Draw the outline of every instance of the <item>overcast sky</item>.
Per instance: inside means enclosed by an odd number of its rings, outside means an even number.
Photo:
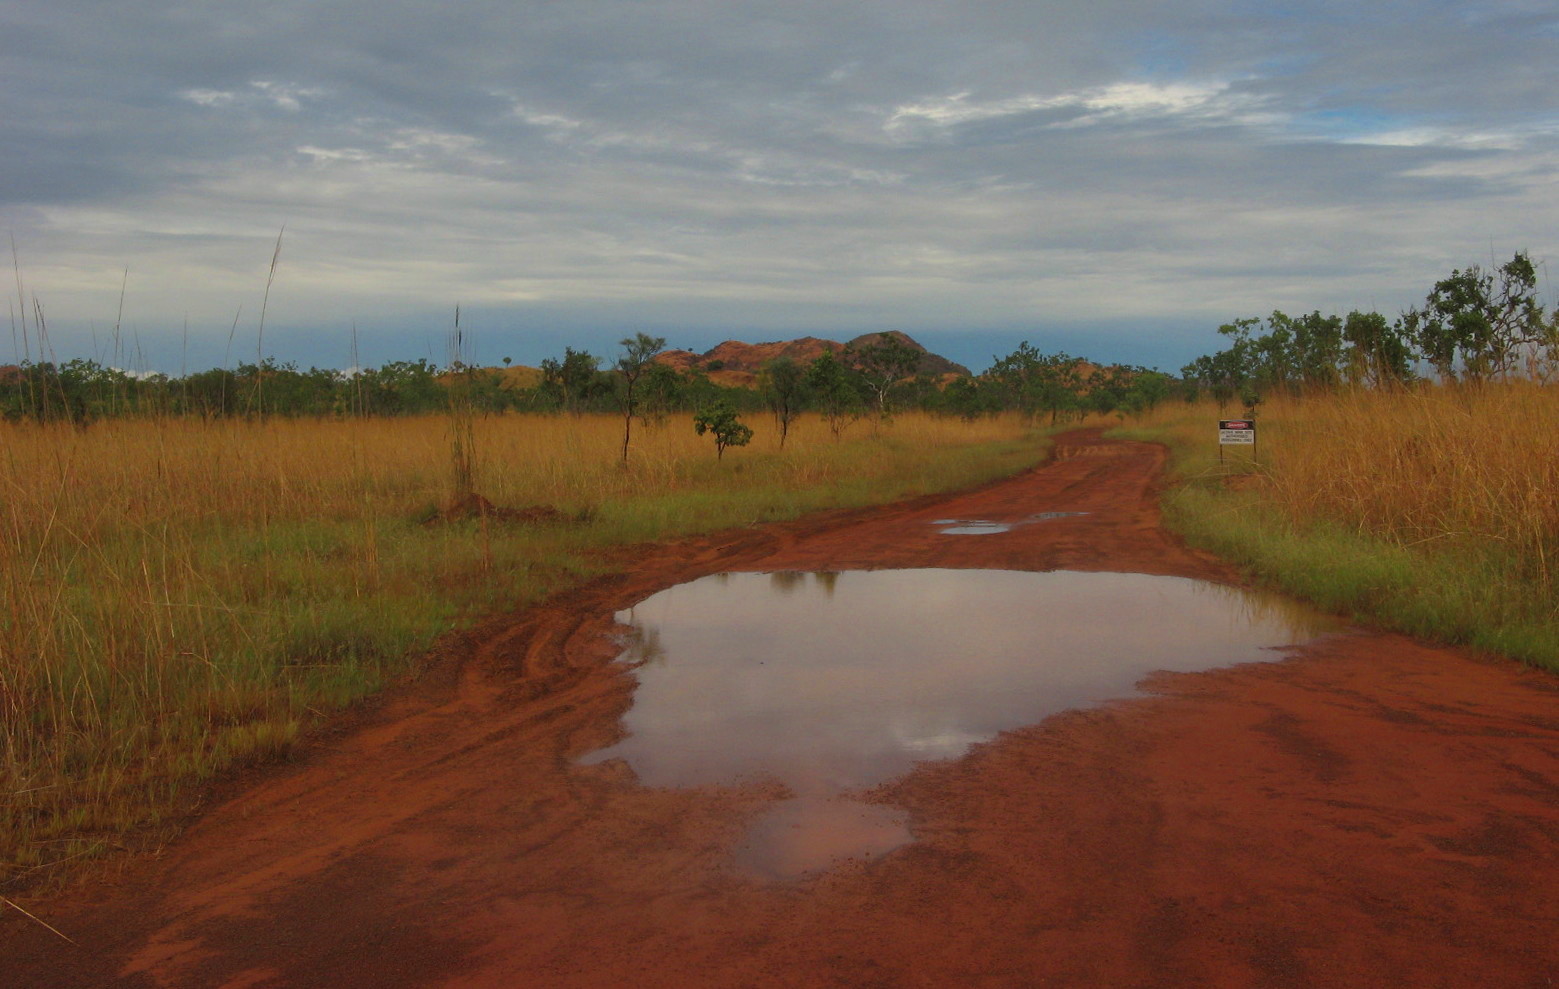
[[[15,240],[26,306],[42,304],[56,357],[108,357],[123,285],[123,360],[177,372],[238,359],[253,359],[271,251],[285,226],[262,347],[283,360],[345,367],[355,322],[364,362],[445,355],[443,340],[457,302],[482,360],[533,363],[571,343],[605,355],[623,334],[645,328],[682,347],[899,328],[978,370],[1025,338],[1043,349],[1173,368],[1218,345],[1217,324],[1270,311],[1400,310],[1451,269],[1524,250],[1559,264],[1559,2],[1100,0],[1094,2],[625,0],[265,0],[0,0],[0,232]]]

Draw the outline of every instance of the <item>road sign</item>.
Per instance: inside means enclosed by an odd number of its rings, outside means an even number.
[[[1219,445],[1254,445],[1256,441],[1255,436],[1255,422],[1251,420],[1219,420]]]

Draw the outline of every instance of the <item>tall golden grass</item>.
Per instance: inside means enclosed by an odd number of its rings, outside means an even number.
[[[977,483],[1037,462],[1044,444],[1015,418],[968,423],[909,415],[886,427],[858,424],[841,443],[816,419],[794,423],[783,451],[771,429],[717,463],[714,447],[681,417],[636,432],[630,461],[620,464],[621,420],[610,417],[489,417],[462,425],[476,490],[501,507],[549,506],[564,514],[567,524],[423,523],[451,498],[451,421],[446,418],[269,422],[109,421],[88,428],[0,424],[0,793],[0,885],[47,879],[60,865],[151,834],[190,799],[190,784],[241,764],[284,754],[309,721],[360,698],[406,670],[437,635],[480,612],[515,607],[602,569],[601,548]]]
[[[1256,463],[1245,448],[1229,447],[1222,465],[1217,458],[1214,406],[1162,407],[1149,422],[1150,433],[1165,437],[1181,450],[1180,469],[1192,483],[1171,497],[1171,515],[1197,539],[1330,604],[1413,631],[1486,646],[1546,664],[1559,664],[1559,412],[1559,389],[1533,382],[1517,381],[1470,386],[1425,386],[1396,390],[1355,390],[1297,398],[1272,398],[1260,408]],[[1231,471],[1246,477],[1230,485],[1224,475]]]

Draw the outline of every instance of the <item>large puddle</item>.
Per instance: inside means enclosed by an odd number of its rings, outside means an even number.
[[[878,855],[910,840],[906,813],[896,808],[850,799],[847,795],[903,774],[919,761],[954,758],[1005,729],[1035,723],[1056,712],[1137,694],[1136,683],[1153,671],[1193,671],[1282,657],[1279,650],[1338,627],[1338,622],[1286,599],[1182,578],[1110,573],[922,569],[884,571],[740,573],[715,575],[662,591],[616,617],[634,630],[622,660],[634,664],[638,683],[621,742],[586,756],[587,763],[623,758],[644,785],[677,787],[776,779],[792,793],[756,821],[735,854],[742,866],[771,878],[796,878],[848,858]]]

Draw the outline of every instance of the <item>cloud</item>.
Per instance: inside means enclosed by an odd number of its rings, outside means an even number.
[[[15,236],[29,283],[56,313],[60,339],[113,313],[125,265],[131,269],[127,308],[149,333],[183,324],[225,340],[236,308],[254,309],[278,228],[289,231],[271,310],[279,325],[355,320],[368,332],[464,302],[512,311],[515,325],[659,325],[760,327],[773,335],[908,326],[959,331],[1008,326],[1040,341],[1046,327],[1156,320],[1185,326],[1273,308],[1408,304],[1449,268],[1486,255],[1490,238],[1542,254],[1559,251],[1559,206],[1550,176],[1559,146],[1559,73],[1550,54],[1556,18],[1543,4],[1398,2],[1379,6],[1312,0],[1271,9],[1223,0],[1034,5],[915,0],[851,4],[585,0],[551,5],[465,4],[435,8],[408,0],[279,0],[266,6],[140,0],[120,5],[32,5],[15,13],[1,62],[0,233]]]
[[[251,87],[277,107],[290,112],[296,112],[302,109],[303,101],[316,99],[325,93],[321,88],[303,86],[266,80],[257,80],[250,83]]]
[[[199,106],[210,108],[241,107],[272,107],[294,113],[303,110],[304,102],[316,100],[326,94],[325,89],[266,80],[253,80],[245,90],[225,90],[202,88],[185,89],[177,92],[178,97]]]
[[[1108,85],[1054,95],[1023,95],[983,101],[973,99],[968,91],[945,97],[895,107],[884,127],[890,132],[911,129],[924,122],[944,128],[974,122],[1045,112],[1057,115],[1045,125],[1053,128],[1078,127],[1114,121],[1139,121],[1157,118],[1244,123],[1268,122],[1273,116],[1259,112],[1260,99],[1231,92],[1229,83],[1216,83],[1119,81]]]
[[[235,92],[196,88],[182,91],[177,95],[197,105],[208,107],[219,107],[231,104],[238,98]]]

